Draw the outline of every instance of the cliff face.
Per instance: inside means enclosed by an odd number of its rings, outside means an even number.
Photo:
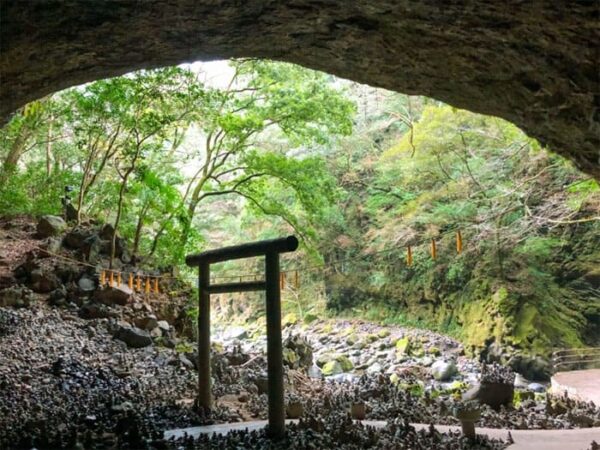
[[[147,0],[139,3],[126,0],[95,2],[84,0],[49,0],[42,2],[8,1],[2,3],[0,14],[0,116],[4,121],[12,111],[35,99],[59,89],[100,78],[118,75],[137,69],[170,65],[192,60],[237,57],[262,57],[289,61],[365,83],[406,93],[427,95],[459,107],[508,119],[554,150],[574,161],[579,168],[600,180],[600,127],[597,107],[599,100],[598,5],[594,2],[551,2],[539,7],[526,2],[462,2],[374,0],[368,1],[312,0],[239,2],[231,0]]]

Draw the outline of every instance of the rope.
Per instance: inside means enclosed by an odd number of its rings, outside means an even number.
[[[100,286],[113,286],[117,281],[117,285],[123,284],[123,275],[127,274],[127,284],[130,289],[140,292],[143,290],[146,294],[160,292],[159,280],[185,280],[191,282],[196,282],[198,277],[191,275],[187,276],[159,275],[150,275],[141,273],[137,271],[121,271],[113,269],[105,268],[49,251],[35,244],[32,247],[50,256],[81,266],[93,268],[100,271]],[[399,249],[394,247],[366,254],[339,259],[334,262],[316,264],[309,266],[303,264],[291,267],[280,271],[280,285],[281,289],[285,288],[288,274],[293,283],[288,283],[297,290],[300,284],[300,274],[320,270],[327,270],[346,263],[365,260],[395,252]],[[246,273],[241,273],[217,275],[211,278],[211,284],[219,280],[239,280],[239,282],[246,280],[258,281],[264,277],[263,272]],[[456,233],[456,250],[459,255],[463,250],[463,238],[460,230],[449,230],[438,235],[438,239],[450,233]],[[413,246],[407,244],[406,266],[413,266],[413,248],[425,244],[421,242]],[[430,252],[432,259],[436,259],[437,255],[436,238],[431,238],[430,243]],[[14,239],[19,239],[10,233],[4,232]],[[145,278],[144,283],[141,278]]]

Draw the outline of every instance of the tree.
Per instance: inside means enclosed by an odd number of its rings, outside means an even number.
[[[264,178],[277,178],[301,197],[308,187],[297,181],[304,173],[299,162],[294,171],[288,171],[285,162],[308,153],[307,146],[322,146],[336,135],[351,133],[353,105],[340,90],[329,84],[326,75],[288,64],[247,60],[233,62],[234,73],[226,89],[206,88],[195,125],[204,137],[204,142],[195,152],[196,172],[189,178],[182,199],[186,214],[180,214],[181,210],[172,211],[156,233],[153,250],[168,225],[177,214],[183,221],[180,244],[184,248],[200,203],[210,198],[231,194],[243,197],[264,213],[282,215],[293,227],[294,221],[288,211],[281,208],[267,207],[262,204],[266,198],[264,191],[258,188]],[[259,190],[264,195],[254,196],[252,190]],[[292,156],[292,149],[299,155]],[[307,160],[306,165],[315,166]]]

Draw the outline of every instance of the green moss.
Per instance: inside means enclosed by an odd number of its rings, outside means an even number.
[[[334,359],[341,365],[343,372],[347,372],[351,371],[354,367],[352,363],[346,356],[342,355],[339,355]]]
[[[323,366],[322,371],[323,375],[325,376],[329,376],[339,374],[343,372],[343,369],[339,362],[335,361],[330,361]]]
[[[318,319],[318,316],[314,314],[310,313],[308,313],[304,315],[303,320],[305,324],[310,324],[312,323]]]
[[[377,336],[382,339],[387,337],[390,336],[390,331],[386,329],[382,329],[378,331]]]
[[[407,355],[410,351],[411,342],[407,336],[396,341],[395,346],[397,355]]]
[[[296,314],[294,313],[288,313],[283,317],[282,322],[282,328],[285,328],[294,325],[298,323],[298,318]]]
[[[350,334],[346,339],[346,344],[351,346],[358,342],[358,336],[355,334]]]

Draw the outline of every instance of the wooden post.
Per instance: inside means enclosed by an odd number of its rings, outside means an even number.
[[[131,273],[129,273],[128,280],[128,287],[133,290],[133,274]]]
[[[212,408],[212,398],[210,360],[210,293],[208,288],[210,285],[210,264],[203,262],[199,266],[199,280],[198,284],[199,292],[198,340],[198,360],[199,390],[197,402],[198,407],[207,411]]]
[[[120,286],[122,283],[122,275],[120,271],[117,275],[117,286]]]
[[[109,278],[109,284],[111,288],[113,287],[114,283],[114,272],[112,271],[110,271]]]
[[[462,241],[462,236],[460,230],[456,232],[456,244],[457,252],[458,254],[462,253],[463,242]]]
[[[268,431],[269,435],[275,438],[283,437],[285,430],[283,367],[283,354],[281,332],[281,301],[280,280],[279,253],[270,252],[265,255],[266,306],[268,375],[268,397],[269,407],[268,416],[269,426]]]
[[[435,239],[431,239],[431,258],[435,260],[437,256],[437,252]]]
[[[159,285],[158,278],[154,278],[154,293],[158,294],[159,292]]]
[[[139,274],[138,273],[136,280],[136,291],[139,292],[141,291],[141,279]]]
[[[101,272],[100,282],[100,286],[102,286],[103,287],[106,283],[106,273],[103,269]]]
[[[411,246],[408,246],[407,249],[407,258],[406,260],[407,266],[412,266],[413,260],[413,258]]]
[[[269,423],[268,434],[274,438],[281,438],[285,432],[285,420],[283,370],[283,347],[281,337],[281,282],[279,262],[279,254],[297,250],[298,240],[294,236],[251,243],[211,250],[186,257],[186,265],[199,268],[198,359],[199,392],[196,404],[199,409],[210,410],[212,406],[210,367],[210,294],[233,292],[266,291],[267,339]],[[265,255],[265,281],[253,281],[234,283],[211,284],[210,271],[210,264],[235,259],[255,257]]]
[[[149,294],[150,292],[150,278],[148,277],[146,277],[145,286],[145,294]]]

